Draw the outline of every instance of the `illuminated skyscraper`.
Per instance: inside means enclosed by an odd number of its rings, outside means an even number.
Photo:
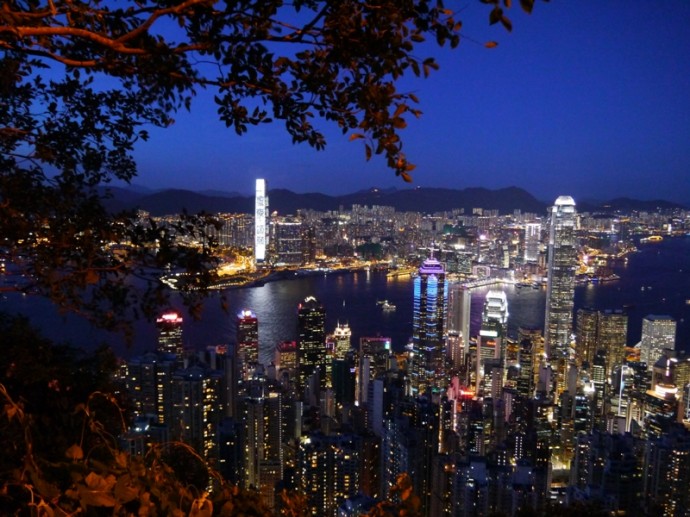
[[[414,396],[424,393],[429,386],[441,390],[445,385],[446,381],[444,373],[444,347],[445,319],[448,291],[446,283],[444,266],[436,259],[432,257],[423,262],[414,281],[413,320],[413,334],[412,338],[413,354],[412,365],[410,375],[410,393]]]
[[[651,370],[653,365],[663,354],[663,350],[667,348],[675,349],[676,322],[671,316],[665,315],[648,315],[643,319],[642,326],[642,331],[640,347],[641,355],[641,362],[646,363],[649,370]]]
[[[308,296],[298,307],[298,338],[297,342],[298,350],[297,354],[298,362],[298,383],[300,391],[305,388],[309,377],[318,370],[320,379],[319,383],[322,390],[326,388],[326,366],[327,358],[325,342],[325,310],[321,303],[313,296]]]
[[[620,310],[606,310],[599,313],[597,333],[597,348],[605,350],[606,356],[606,375],[610,377],[615,368],[623,365],[625,361],[625,347],[627,340],[627,327],[628,319],[627,315]]]
[[[297,218],[293,217],[284,217],[273,221],[273,241],[274,245],[275,261],[277,265],[299,265],[305,263],[304,256],[303,227],[302,221]]]
[[[519,344],[519,372],[516,384],[517,392],[519,395],[527,399],[532,398],[534,394],[535,382],[534,367],[536,354],[535,353],[536,346],[529,338],[523,338]]]
[[[306,497],[307,513],[311,515],[319,515],[327,517],[335,517],[338,513],[338,506],[347,498],[355,495],[359,490],[360,459],[357,439],[353,436],[337,434],[327,435],[315,433],[308,436],[303,436],[300,442],[298,452],[298,470],[300,492]]]
[[[338,322],[332,335],[327,336],[326,341],[327,353],[326,366],[327,388],[333,388],[333,369],[335,361],[342,361],[350,351],[351,347],[351,331],[349,325],[346,324],[342,325]]]
[[[677,424],[658,437],[649,437],[647,441],[644,459],[643,478],[644,483],[643,496],[648,507],[656,507],[657,515],[670,516],[690,515],[690,492],[687,487],[690,482],[690,432],[681,425]]]
[[[264,378],[255,378],[248,382],[247,395],[240,403],[243,434],[243,450],[244,468],[243,479],[245,488],[256,487],[259,492],[264,503],[270,508],[274,508],[275,485],[282,479],[283,471],[282,426],[282,398],[279,391],[268,386]]]
[[[342,325],[338,322],[333,334],[334,346],[334,357],[337,359],[344,359],[346,355],[351,349],[351,339],[352,333],[348,324],[343,324]]]
[[[591,366],[597,349],[597,333],[598,317],[599,313],[596,309],[584,307],[577,310],[576,325],[576,351],[577,359],[579,364],[586,362]]]
[[[522,362],[531,360],[532,364],[530,369],[532,377],[531,383],[528,379],[524,379],[524,385],[528,386],[529,393],[533,394],[538,382],[539,378],[540,365],[542,364],[544,357],[544,341],[541,328],[521,326],[518,329],[518,337],[517,341],[519,348],[519,363],[521,366],[520,376],[529,375],[527,371],[522,370]],[[529,349],[532,359],[527,358],[526,354]],[[522,345],[526,340],[530,345]]]
[[[288,381],[293,382],[297,373],[297,345],[296,341],[282,341],[276,346],[275,359],[275,365],[279,368],[281,381]]]
[[[269,235],[267,229],[267,223],[269,215],[269,207],[268,202],[266,181],[263,179],[256,179],[255,209],[255,264],[262,264],[266,259],[266,251],[269,241]]]
[[[550,210],[547,271],[548,279],[546,299],[545,322],[544,332],[546,352],[551,360],[556,352],[566,353],[572,331],[575,277],[577,262],[576,216],[575,202],[571,196],[560,196]]]
[[[191,446],[204,457],[208,459],[217,457],[218,448],[217,435],[222,410],[221,393],[222,373],[197,366],[176,371],[172,377],[172,390],[173,416],[170,428],[172,438],[183,441]]]
[[[163,314],[156,320],[156,324],[158,332],[158,342],[157,351],[164,353],[175,354],[178,364],[182,364],[184,357],[184,353],[182,337],[182,327],[183,319],[180,314],[174,311],[170,311]]]
[[[172,376],[176,369],[176,358],[170,354],[150,352],[139,357],[132,358],[127,361],[127,371],[125,382],[134,413],[139,416],[155,417],[157,422],[161,424],[170,424],[172,408],[171,397],[171,382]]]
[[[487,360],[496,359],[503,365],[505,360],[505,350],[507,338],[507,327],[508,311],[507,298],[505,292],[496,290],[490,290],[486,296],[482,318],[482,323],[479,334],[477,353],[477,391],[479,391],[480,382],[486,372],[484,367]]]
[[[536,263],[539,257],[539,251],[541,228],[541,223],[527,223],[525,226],[525,235],[524,260],[525,262]]]
[[[237,343],[236,350],[242,366],[242,376],[245,380],[253,368],[259,363],[258,319],[252,311],[244,309],[237,314]]]
[[[470,324],[471,292],[470,288],[460,284],[456,284],[451,286],[449,290],[448,311],[448,333],[447,355],[455,369],[459,369],[463,364],[464,359],[469,352],[470,334]]]

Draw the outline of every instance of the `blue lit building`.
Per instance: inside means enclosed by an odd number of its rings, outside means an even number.
[[[445,319],[448,295],[448,289],[443,265],[436,259],[432,257],[423,262],[414,281],[413,320],[412,352],[411,363],[409,368],[410,380],[410,395],[415,396],[423,393],[429,388],[439,390],[446,385],[444,349]]]

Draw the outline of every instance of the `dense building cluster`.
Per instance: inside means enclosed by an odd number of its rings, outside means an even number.
[[[192,351],[183,346],[181,316],[168,312],[158,320],[158,349],[123,363],[122,374],[137,417],[124,441],[133,451],[143,450],[148,441],[183,440],[196,448],[229,480],[260,493],[263,501],[274,509],[281,504],[277,495],[283,488],[304,493],[312,515],[337,516],[359,515],[379,500],[390,497],[398,475],[408,473],[425,516],[513,515],[521,508],[543,509],[593,500],[607,510],[626,515],[687,515],[690,505],[690,360],[675,343],[676,322],[668,315],[648,315],[643,322],[641,343],[627,344],[628,317],[623,307],[573,309],[575,282],[608,280],[604,258],[623,257],[632,247],[629,235],[641,227],[662,229],[668,221],[649,214],[610,218],[577,213],[573,198],[561,196],[544,219],[532,213],[503,216],[489,210],[428,216],[411,213],[397,214],[391,207],[355,207],[326,214],[309,212],[262,221],[266,250],[260,262],[303,266],[328,256],[346,257],[362,246],[409,264],[415,259],[410,340],[406,348],[394,351],[389,337],[363,337],[355,344],[348,324],[326,329],[326,308],[313,296],[295,302],[296,341],[277,342],[269,364],[260,363],[260,321],[249,307],[235,316],[235,340],[224,346]],[[509,306],[501,284],[508,281],[523,289],[546,289],[545,328],[520,327],[514,336],[508,332]],[[484,300],[478,335],[470,335],[471,292],[477,285],[492,285]],[[227,218],[228,224],[245,222],[244,218]]]

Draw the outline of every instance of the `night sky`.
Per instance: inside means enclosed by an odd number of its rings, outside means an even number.
[[[463,9],[458,16],[464,23],[464,34],[477,42],[496,40],[500,46],[490,50],[466,38],[455,51],[439,51],[431,45],[420,50],[421,57],[433,52],[442,68],[426,80],[407,78],[401,88],[417,93],[424,116],[411,122],[402,134],[408,158],[418,166],[413,175],[415,186],[460,188],[521,186],[546,202],[563,193],[582,199],[602,200],[622,196],[650,199],[660,198],[690,204],[690,2],[686,0],[607,0],[602,2],[553,0],[549,3],[537,2],[530,17],[514,6],[509,13],[515,27],[511,35],[499,26],[488,26],[488,8],[475,0],[447,3],[448,8]],[[267,178],[270,188],[286,188],[298,192],[347,193],[376,186],[408,188],[378,157],[366,163],[362,145],[326,126],[327,151],[318,152],[305,145],[293,145],[280,122],[259,127],[240,137],[218,122],[211,94],[200,92],[190,113],[178,113],[174,127],[152,131],[151,139],[137,149],[140,174],[133,184],[154,188],[216,189],[250,194],[256,177]]]

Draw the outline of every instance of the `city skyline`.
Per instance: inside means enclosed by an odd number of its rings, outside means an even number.
[[[419,166],[413,173],[414,185],[455,188],[475,186],[497,188],[520,184],[543,200],[566,193],[580,199],[592,191],[603,197],[661,198],[688,204],[690,156],[686,142],[690,141],[690,100],[686,94],[690,79],[690,63],[681,57],[690,54],[690,37],[683,28],[690,17],[690,5],[677,1],[661,4],[598,4],[585,9],[574,5],[538,3],[531,17],[513,9],[514,31],[509,35],[500,27],[488,27],[486,9],[477,2],[461,11],[467,37],[455,53],[432,50],[442,68],[425,81],[404,80],[403,87],[419,94],[423,117],[411,121],[403,134],[406,155]],[[252,191],[254,177],[266,177],[272,188],[287,188],[299,192],[342,193],[372,187],[407,187],[377,157],[366,163],[362,146],[326,127],[327,150],[319,153],[303,145],[293,146],[279,122],[254,129],[240,138],[217,122],[214,103],[200,92],[190,113],[179,113],[172,128],[151,131],[151,140],[136,150],[140,174],[133,183],[151,187]],[[498,40],[499,47],[490,50],[471,41]]]
[[[548,0],[447,0],[348,2],[145,2],[127,10],[109,3],[54,1],[4,5],[2,36],[6,125],[0,191],[3,244],[0,250],[0,335],[4,336],[0,379],[6,452],[0,461],[6,512],[178,514],[245,513],[307,517],[534,515],[690,515],[690,82],[690,2],[678,0],[663,2],[553,3]]]

